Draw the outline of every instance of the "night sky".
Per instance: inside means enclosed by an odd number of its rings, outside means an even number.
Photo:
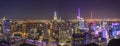
[[[86,18],[90,18],[90,11],[92,10],[94,18],[102,18],[100,19],[105,18],[120,18],[120,1],[118,0],[16,0],[18,1],[14,0],[9,1],[7,0],[0,0],[0,17],[1,19],[4,15],[6,18],[13,19],[52,19],[54,15],[54,11],[57,11],[57,16],[62,18],[63,19],[76,19],[77,15],[77,9],[80,8],[81,10],[81,17]]]

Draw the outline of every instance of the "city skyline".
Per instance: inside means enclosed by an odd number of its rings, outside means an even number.
[[[54,13],[55,10],[57,13],[58,18],[61,17],[63,19],[77,19],[78,11],[77,12],[78,8],[80,8],[81,16],[81,17],[85,18],[90,19],[91,12],[91,10],[94,17],[92,18],[99,18],[97,19],[102,18],[100,19],[109,18],[120,18],[120,8],[119,10],[120,6],[119,7],[120,2],[119,4],[120,1],[116,0],[90,0],[92,1],[88,0],[51,0],[53,1],[45,0],[46,1],[40,0],[41,1],[35,0],[36,1],[31,0],[27,1],[29,0],[14,1],[16,0],[9,1],[5,0],[6,1],[0,1],[1,4],[0,5],[1,8],[0,9],[1,15],[0,13],[0,17],[1,19],[4,15],[6,18],[13,19],[53,19]]]

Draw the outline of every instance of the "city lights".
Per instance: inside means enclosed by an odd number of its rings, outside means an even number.
[[[18,0],[14,1],[14,0],[9,1],[5,0],[0,0],[0,46],[112,46],[120,46],[120,12],[120,5],[119,7],[120,1],[116,0],[77,0],[31,0]]]

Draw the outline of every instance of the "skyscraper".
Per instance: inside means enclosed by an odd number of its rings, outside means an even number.
[[[56,10],[54,13],[54,18],[52,19],[57,20],[58,19],[57,16]]]
[[[78,16],[77,17],[79,25],[79,29],[83,30],[85,26],[84,25],[84,20],[85,19],[81,18],[80,13],[80,8],[78,8]]]
[[[9,20],[4,17],[3,16],[2,24],[3,32],[5,39],[6,41],[10,33],[10,20]]]
[[[77,19],[79,20],[81,18],[80,13],[80,8],[78,8],[78,14]]]
[[[3,33],[8,33],[10,30],[10,20],[9,20],[4,17],[3,18],[2,23],[3,29]]]

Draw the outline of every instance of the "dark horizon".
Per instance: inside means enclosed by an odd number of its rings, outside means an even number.
[[[10,1],[6,0],[2,1],[4,0],[0,0],[0,17],[1,19],[4,15],[6,18],[13,19],[52,19],[54,15],[54,11],[57,11],[57,16],[62,18],[63,19],[76,19],[77,17],[77,9],[80,8],[81,10],[80,9],[81,15],[81,17],[89,19],[90,18],[90,14],[91,10],[92,10],[94,18],[102,19],[103,17],[103,19],[106,18],[120,18],[120,4],[119,6],[120,2],[119,4],[120,1],[118,0],[17,0],[19,1],[14,0]]]

